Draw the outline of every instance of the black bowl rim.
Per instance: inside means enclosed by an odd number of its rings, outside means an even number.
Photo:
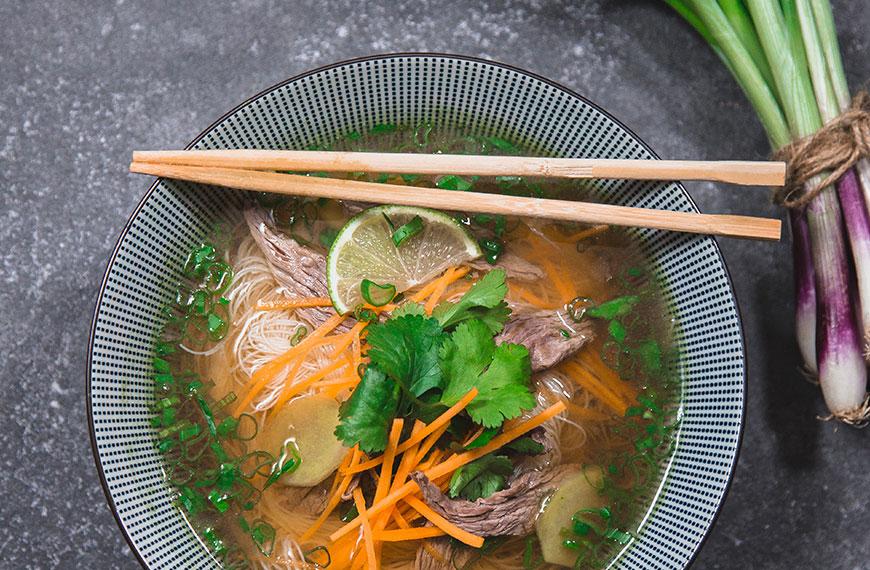
[[[555,81],[513,65],[474,56],[436,52],[392,52],[351,58],[325,65],[300,73],[264,89],[246,99],[225,113],[197,135],[184,149],[189,150],[200,141],[214,128],[228,117],[255,100],[294,81],[334,68],[361,62],[412,57],[417,58],[448,58],[490,65],[525,75],[558,89],[590,106],[626,131],[655,159],[660,159],[653,149],[630,128],[610,113],[586,97]],[[121,244],[129,232],[135,218],[156,189],[162,179],[158,178],[152,184],[131,213],[115,244],[107,263],[95,303],[89,336],[85,375],[86,379],[86,395],[85,402],[91,450],[106,500],[112,514],[131,550],[143,568],[149,568],[126,529],[115,507],[99,456],[92,411],[92,379],[93,349],[98,314],[105,292],[110,270],[119,252]],[[688,562],[687,568],[693,565],[719,517],[730,492],[739,459],[745,432],[748,370],[743,319],[738,299],[734,291],[734,282],[715,236],[708,236],[712,239],[716,254],[725,272],[737,313],[741,350],[743,355],[744,403],[741,409],[740,427],[737,439],[736,451],[723,494],[709,525]],[[680,181],[676,181],[677,187],[683,192],[693,208],[699,212],[698,206]]]

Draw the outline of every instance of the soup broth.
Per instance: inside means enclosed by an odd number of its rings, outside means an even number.
[[[166,457],[166,474],[178,504],[213,555],[228,568],[355,568],[370,564],[373,554],[384,568],[480,568],[605,568],[636,536],[659,488],[673,445],[679,408],[679,378],[673,328],[655,269],[628,232],[619,228],[451,212],[479,243],[483,254],[461,278],[437,280],[434,291],[420,297],[421,311],[461,299],[492,269],[503,268],[512,318],[527,313],[550,319],[553,351],[566,351],[557,342],[574,343],[581,333],[587,340],[546,369],[533,356],[529,390],[536,403],[492,429],[476,424],[462,411],[412,469],[435,466],[527,421],[560,401],[566,408],[522,440],[529,449],[491,452],[473,483],[490,492],[457,496],[441,511],[448,521],[456,501],[485,502],[540,474],[560,473],[538,497],[531,520],[514,523],[527,532],[487,535],[481,549],[468,547],[425,521],[432,519],[405,501],[381,518],[359,516],[394,490],[406,453],[355,451],[316,425],[326,414],[347,413],[348,401],[367,372],[366,347],[376,340],[365,334],[367,323],[391,320],[393,309],[362,305],[342,323],[325,300],[288,290],[287,283],[320,278],[276,275],[274,252],[252,236],[253,220],[233,220],[188,257],[175,301],[166,308],[167,323],[155,345],[157,446]],[[251,198],[270,230],[319,256],[325,255],[340,230],[364,205],[260,195]],[[329,147],[334,150],[519,154],[525,150],[501,138],[467,135],[462,132],[380,125],[367,134],[351,133]],[[596,200],[596,189],[590,184],[504,177],[492,178],[349,173],[350,178],[453,190]],[[404,422],[391,424],[401,440],[408,441],[449,407],[435,406],[423,395],[405,398]],[[410,303],[430,285],[424,284],[390,298],[388,307]],[[359,463],[394,463],[387,474],[381,465],[354,478],[346,473]],[[452,494],[457,474],[432,486]],[[321,398],[306,408],[288,408],[301,398]],[[589,493],[586,503],[572,504],[580,495],[570,485]],[[358,525],[337,540],[335,535],[356,521]]]

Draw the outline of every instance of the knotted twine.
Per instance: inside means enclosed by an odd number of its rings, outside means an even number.
[[[825,125],[814,134],[797,140],[779,149],[774,156],[777,160],[785,161],[788,166],[785,185],[774,193],[774,202],[789,208],[802,208],[816,197],[827,187],[833,184],[862,158],[870,157],[870,94],[863,89],[854,96],[850,108]],[[819,183],[810,186],[806,185],[814,178],[824,173],[828,173]]]

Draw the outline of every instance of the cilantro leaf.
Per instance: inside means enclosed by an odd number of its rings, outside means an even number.
[[[409,301],[396,308],[391,314],[391,318],[397,318],[408,315],[416,315],[425,317],[426,313],[423,305],[422,304]]]
[[[488,497],[494,493],[505,488],[507,479],[513,471],[513,463],[505,456],[497,456],[489,454],[456,470],[451,479],[449,489],[449,494],[452,498],[461,497],[471,501]]]
[[[484,321],[493,335],[501,331],[511,311],[504,301],[507,290],[507,286],[505,282],[506,274],[504,270],[498,269],[487,273],[479,280],[457,302],[443,302],[435,308],[433,315],[445,330],[447,330],[464,321],[475,318]]]
[[[360,382],[348,400],[342,403],[339,412],[340,422],[335,431],[336,437],[349,447],[359,443],[361,449],[367,453],[381,452],[386,448],[391,420],[395,416],[399,398],[399,391],[396,382],[387,376],[376,365],[369,365]]]
[[[441,400],[444,405],[453,405],[475,386],[480,394],[467,406],[467,412],[475,423],[491,428],[500,426],[504,420],[518,417],[523,410],[533,408],[537,402],[528,387],[531,370],[530,358],[526,347],[514,344],[503,344],[497,347],[488,327],[482,321],[475,319],[460,323],[441,347],[440,356],[445,385]]]
[[[499,432],[500,428],[485,428],[475,439],[468,443],[465,447],[466,450],[472,450],[483,446],[490,442]]]
[[[448,381],[441,398],[442,403],[451,406],[457,402],[475,386],[477,379],[491,363],[496,349],[495,343],[489,330],[481,320],[470,320],[459,325],[447,341],[443,343],[440,352],[441,367]]]
[[[442,375],[438,360],[438,350],[445,336],[441,327],[436,320],[416,314],[406,314],[397,318],[392,318],[383,323],[372,324],[368,328],[369,357],[386,375],[406,388],[415,396],[419,396],[431,389],[442,387]]]
[[[526,436],[515,440],[509,443],[504,448],[520,454],[529,455],[537,455],[543,453],[545,449],[544,445],[536,441],[530,437]]]
[[[488,427],[495,427],[501,424],[504,420],[516,418],[525,410],[534,408],[536,401],[528,386],[528,381],[531,374],[531,365],[528,351],[524,346],[515,344],[501,344],[495,351],[491,365],[479,378],[476,383],[480,393],[469,405],[467,409],[469,414],[475,422]]]

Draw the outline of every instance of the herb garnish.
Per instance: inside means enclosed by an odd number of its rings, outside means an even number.
[[[496,345],[494,336],[502,330],[510,312],[504,300],[507,290],[504,270],[495,270],[485,275],[457,302],[442,302],[428,317],[420,304],[406,303],[393,312],[392,318],[368,326],[369,363],[358,386],[340,409],[341,422],[335,433],[348,447],[358,443],[367,454],[384,451],[390,424],[395,417],[430,420],[476,387],[480,393],[469,405],[465,412],[473,423],[495,430],[490,439],[506,419],[512,419],[535,406],[536,401],[529,387],[531,368],[527,349],[521,345],[509,344]]]

